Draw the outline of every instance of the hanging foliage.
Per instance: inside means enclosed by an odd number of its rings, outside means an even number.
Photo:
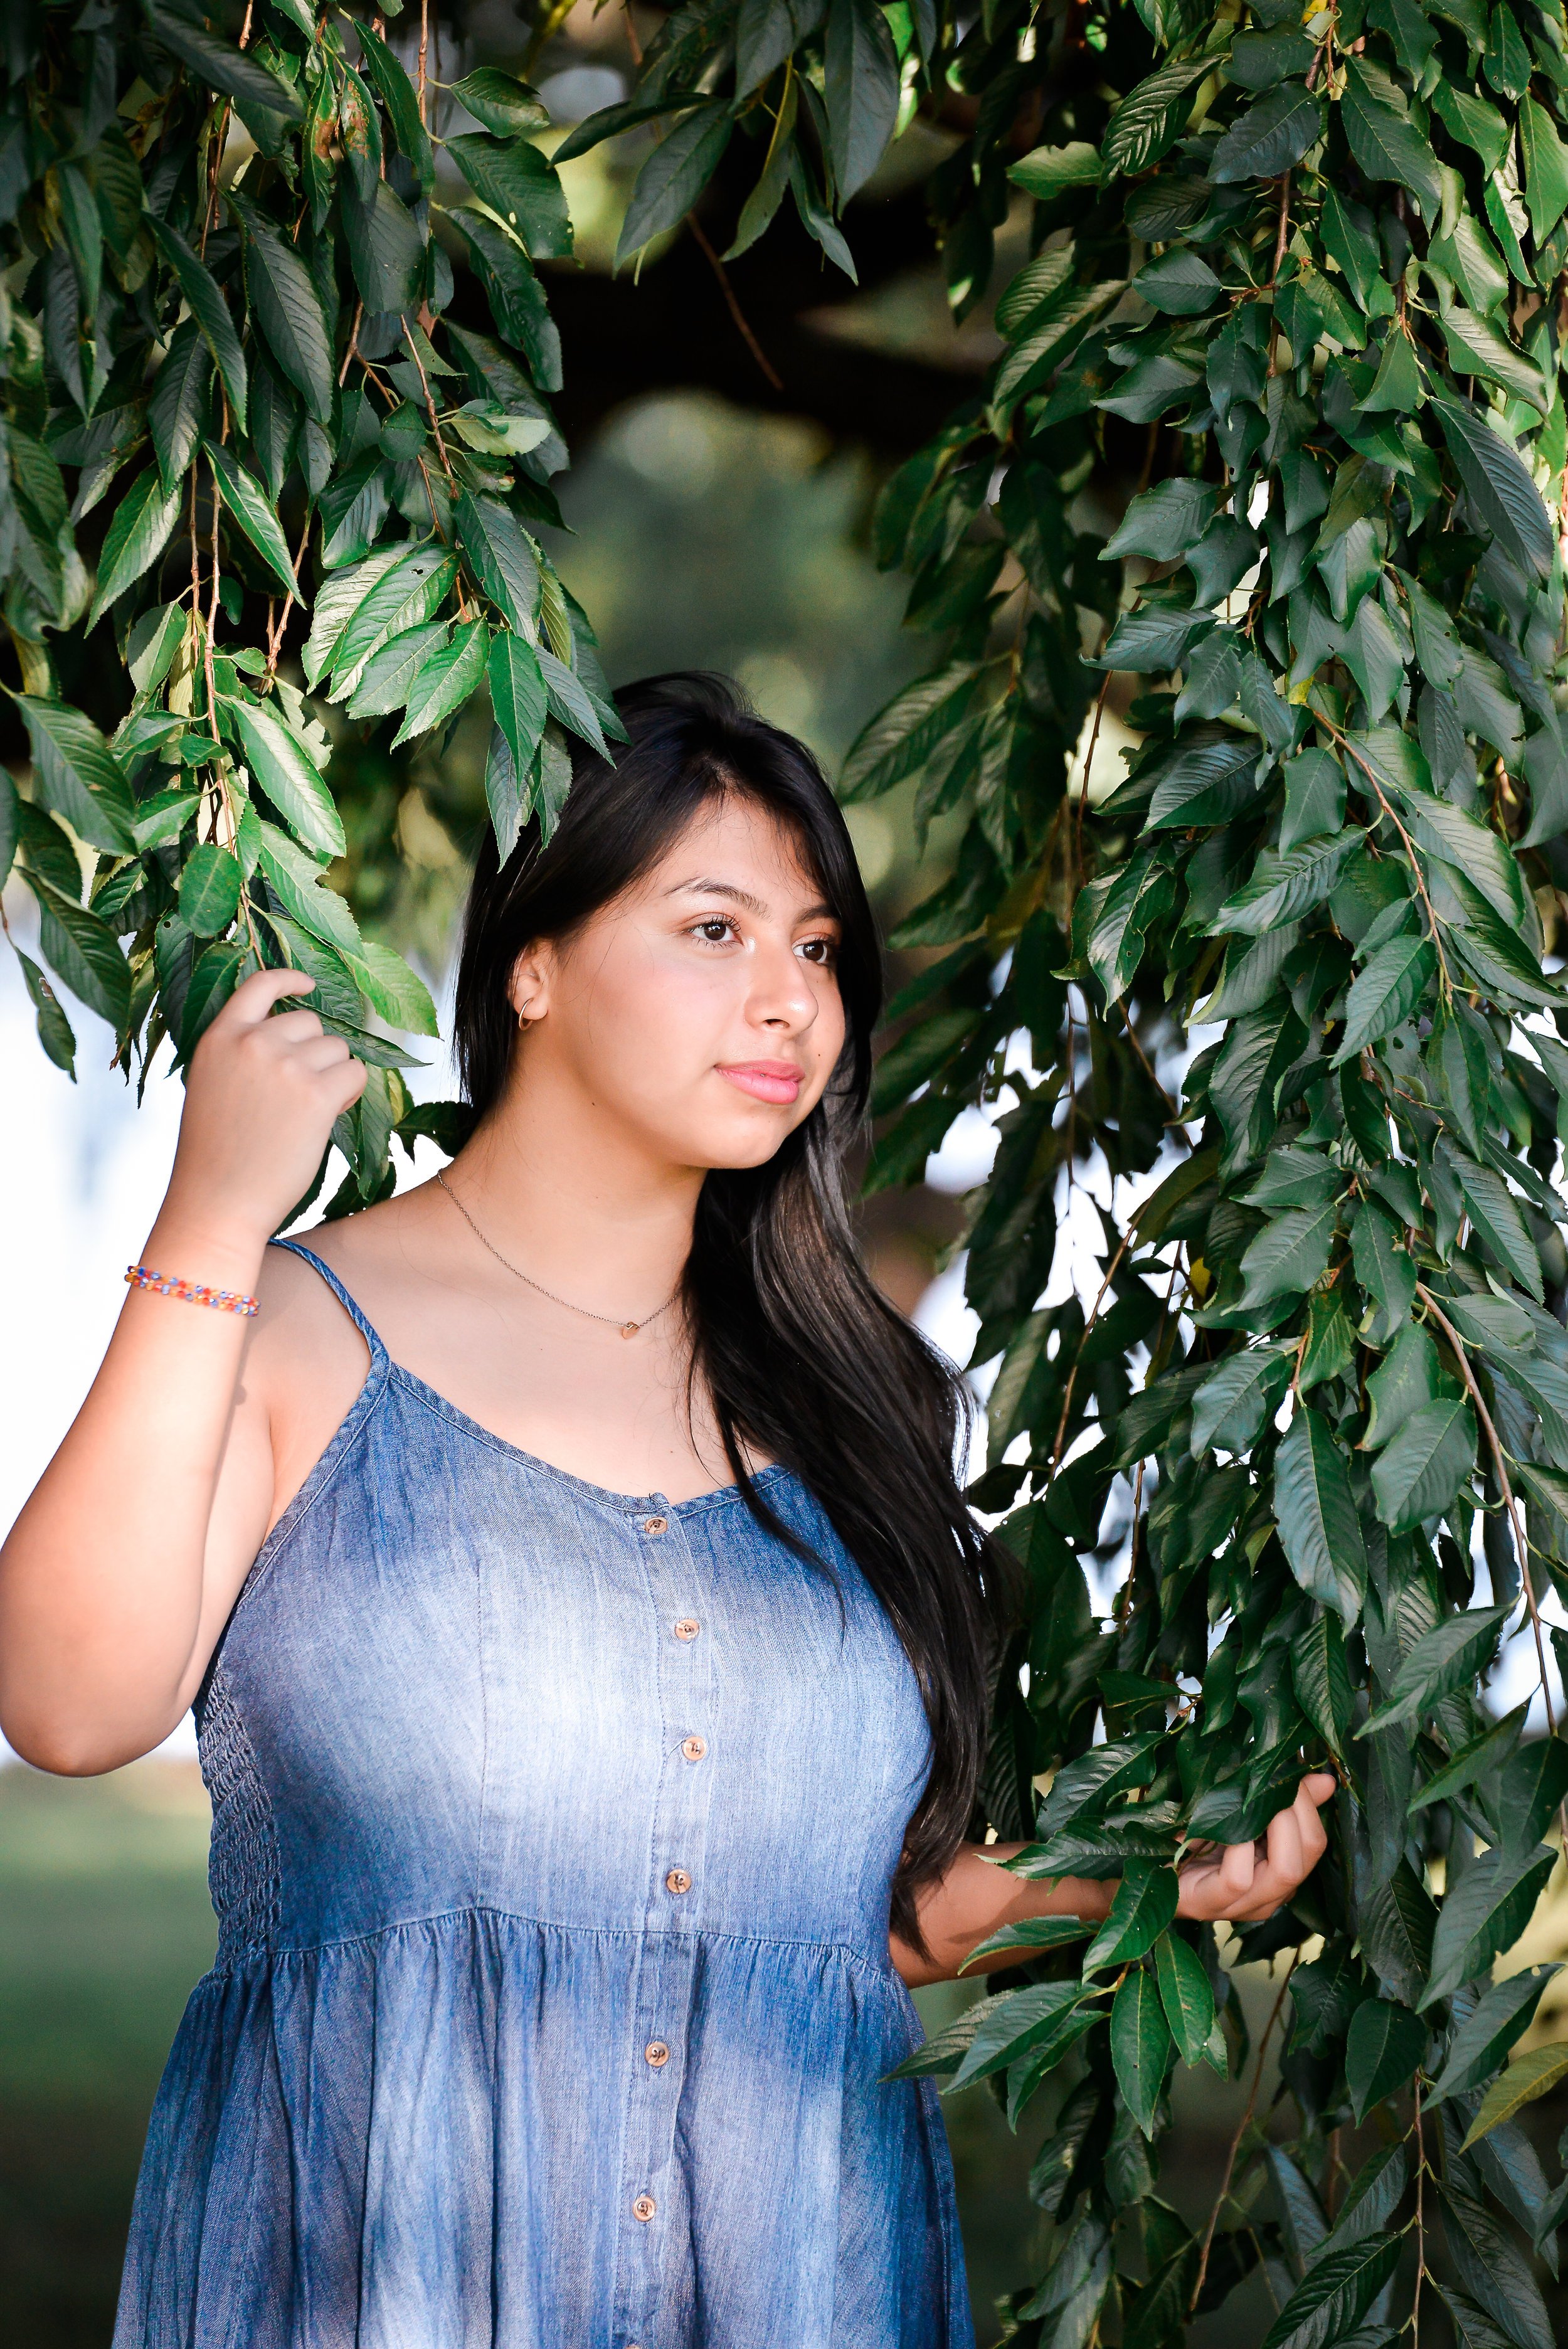
[[[841,777],[847,801],[903,790],[917,829],[964,813],[954,869],[892,940],[937,953],[894,1003],[872,1182],[909,1182],[971,1103],[996,1108],[1000,1147],[965,1235],[993,1461],[976,1491],[1026,1564],[1035,1601],[1001,1672],[985,1813],[1025,1875],[1120,1878],[1109,1924],[1010,1934],[1018,1967],[908,2065],[1050,2116],[1030,2190],[1051,2223],[1043,2273],[1007,2310],[1019,2344],[1162,2349],[1263,2266],[1274,2302],[1265,2349],[1392,2343],[1437,2292],[1463,2343],[1544,2349],[1564,2186],[1550,2184],[1518,2115],[1564,2075],[1561,2047],[1520,2054],[1547,1970],[1492,1978],[1553,1873],[1568,1746],[1483,1701],[1502,1642],[1522,1635],[1547,1681],[1546,1596],[1568,1597],[1568,1338],[1558,1149],[1568,1130],[1565,608],[1568,26],[1558,0],[1219,1],[994,0],[976,16],[924,0],[684,0],[651,45],[634,96],[573,131],[556,162],[636,123],[657,132],[625,214],[623,259],[679,225],[723,162],[747,164],[731,255],[789,204],[832,265],[853,274],[851,198],[917,109],[959,133],[929,185],[954,313],[993,295],[1004,349],[984,389],[888,484],[875,521],[879,559],[905,568],[934,667],[867,728]],[[531,808],[552,822],[568,777],[562,729],[596,742],[616,730],[589,626],[542,555],[562,357],[534,263],[570,251],[571,227],[532,92],[490,68],[457,85],[477,129],[435,140],[427,88],[367,21],[262,0],[234,26],[173,4],[12,9],[0,140],[5,609],[33,771],[26,797],[0,776],[0,850],[37,899],[42,968],[23,957],[45,1050],[69,1067],[74,1045],[54,981],[110,1020],[129,1074],[169,1038],[181,1061],[241,976],[286,958],[317,978],[316,1007],[372,1065],[372,1085],[342,1129],[350,1204],[389,1187],[388,1138],[419,1129],[380,1029],[434,1032],[425,991],[322,880],[345,842],[319,708],[429,733],[490,694],[489,804],[503,854]],[[1175,1860],[1190,1841],[1252,1838],[1319,1764],[1338,1777],[1329,1854],[1288,1909],[1231,1944],[1176,1919]],[[1176,2066],[1211,2066],[1251,2089],[1218,2204],[1193,2227],[1159,2176]],[[108,616],[130,677],[130,710],[110,739],[58,694],[53,645]],[[1093,1196],[1105,1238],[1091,1305],[1055,1280],[1065,1193]],[[1253,2049],[1230,1965],[1272,1959],[1279,1994]],[[454,253],[489,302],[488,332],[450,322]],[[1023,205],[1029,253],[999,287],[995,232]],[[1115,716],[1133,748],[1107,792],[1094,747]],[[1275,2054],[1285,2100],[1271,2116],[1258,2090]]]

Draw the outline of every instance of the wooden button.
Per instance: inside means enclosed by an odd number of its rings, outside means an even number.
[[[661,2068],[669,2059],[670,2050],[665,2043],[655,2041],[649,2044],[644,2052],[648,2064],[654,2068]]]
[[[666,1888],[672,1894],[682,1895],[690,1890],[693,1880],[689,1874],[681,1868],[676,1868],[668,1871],[665,1879]]]
[[[693,1734],[687,1736],[682,1743],[681,1751],[687,1761],[696,1762],[705,1757],[707,1749],[704,1739],[698,1735]]]
[[[634,2216],[639,2220],[645,2223],[653,2219],[656,2210],[656,2204],[652,2197],[645,2193],[637,2197],[634,2201],[632,2207]]]
[[[667,1528],[668,1519],[661,1516],[654,1516],[643,1520],[643,1531],[649,1536],[661,1536]]]
[[[684,1641],[691,1641],[698,1636],[700,1630],[700,1624],[696,1619],[681,1619],[674,1624],[675,1636]]]

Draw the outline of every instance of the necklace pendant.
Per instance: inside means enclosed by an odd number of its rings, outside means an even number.
[[[629,1340],[636,1334],[640,1325],[633,1321],[629,1321],[620,1326],[619,1334],[624,1340]]]

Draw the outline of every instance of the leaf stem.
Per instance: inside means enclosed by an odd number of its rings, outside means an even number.
[[[1205,2229],[1197,2274],[1187,2312],[1189,2322],[1195,2317],[1203,2287],[1220,2212],[1227,2198],[1240,2147],[1253,2117],[1260,2087],[1268,2045],[1279,2016],[1300,1952],[1296,1950],[1292,1955],[1259,2044],[1251,2088],[1244,2109],[1231,2141],[1220,2189]]]

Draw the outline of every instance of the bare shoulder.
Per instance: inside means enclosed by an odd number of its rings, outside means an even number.
[[[362,1383],[367,1363],[366,1342],[319,1270],[290,1247],[273,1246],[266,1250],[257,1290],[259,1309],[253,1350],[259,1380],[273,1393],[291,1400],[323,1386],[339,1401],[346,1378]],[[356,1215],[288,1235],[332,1270],[374,1327],[397,1308],[408,1284],[418,1280],[418,1233],[428,1211],[418,1190],[372,1206]]]

